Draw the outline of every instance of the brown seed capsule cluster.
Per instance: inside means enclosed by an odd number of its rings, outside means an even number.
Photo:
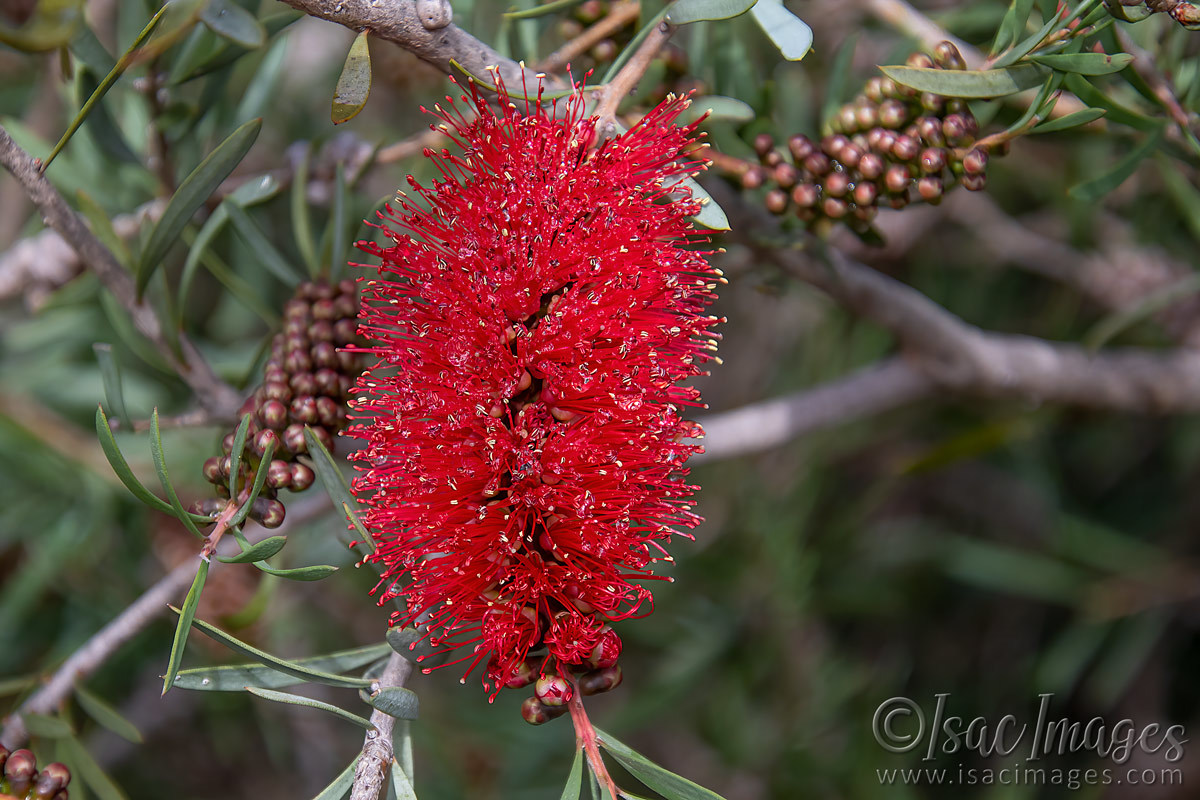
[[[964,101],[904,87],[885,77],[872,78],[859,96],[839,109],[830,122],[831,133],[818,142],[798,133],[787,141],[788,160],[778,149],[770,134],[760,134],[753,143],[761,164],[752,166],[740,176],[745,189],[769,186],[764,202],[770,212],[781,215],[793,209],[796,215],[811,226],[822,220],[844,221],[857,229],[865,229],[883,204],[896,210],[916,201],[938,204],[946,190],[956,182],[972,191],[985,189],[988,150],[974,146],[979,126]],[[957,70],[966,68],[959,50],[948,41],[936,46],[932,57],[919,52],[908,59],[908,66]]]
[[[326,448],[332,448],[335,436],[345,428],[348,395],[360,371],[358,355],[343,348],[358,343],[357,322],[359,303],[355,282],[344,280],[335,285],[319,282],[302,283],[284,308],[284,330],[274,337],[262,384],[239,410],[239,417],[252,414],[240,468],[239,485],[249,486],[269,445],[274,442],[274,453],[267,469],[265,485],[252,507],[249,516],[270,529],[283,523],[285,508],[277,498],[278,490],[305,491],[315,480],[314,470],[296,458],[307,451],[304,433],[307,426]],[[222,441],[223,456],[210,458],[203,464],[203,474],[222,498],[228,498],[234,433],[230,431]],[[224,506],[223,500],[202,500],[191,509],[196,513],[214,516]]]
[[[47,764],[40,772],[37,768],[35,755],[28,749],[20,749],[10,752],[0,745],[0,767],[4,768],[0,782],[0,797],[11,798],[18,800],[70,800],[67,787],[71,779],[70,770],[64,765],[58,762]]]

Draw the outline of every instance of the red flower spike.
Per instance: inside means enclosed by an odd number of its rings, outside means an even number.
[[[452,102],[435,108],[443,129],[462,149],[462,155],[426,152],[443,176],[428,188],[408,179],[419,199],[401,193],[380,217],[389,245],[359,244],[381,260],[377,277],[365,280],[360,327],[377,362],[357,381],[352,434],[366,440],[353,490],[367,506],[362,520],[378,544],[372,559],[387,566],[379,603],[403,595],[408,609],[393,622],[420,625],[434,644],[463,650],[456,662],[487,663],[484,683],[492,692],[527,681],[531,653],[545,673],[615,660],[621,643],[605,624],[649,612],[656,562],[670,560],[661,542],[697,524],[684,462],[701,447],[685,441],[703,433],[680,415],[685,406],[699,406],[698,391],[678,384],[699,374],[715,348],[717,318],[705,314],[720,276],[706,261],[705,238],[688,220],[701,207],[682,182],[704,166],[687,152],[697,139],[695,127],[673,124],[690,100],[671,97],[621,136],[598,145],[594,118],[585,118],[580,92],[549,108],[510,99],[499,81],[499,116],[475,89],[461,98],[473,120]]]

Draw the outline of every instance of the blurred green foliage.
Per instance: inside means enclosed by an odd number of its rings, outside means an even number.
[[[1200,727],[1197,543],[1200,428],[1195,419],[1119,415],[962,398],[923,404],[806,437],[769,453],[696,467],[705,526],[675,546],[676,581],[657,590],[654,616],[623,625],[625,685],[589,704],[597,723],[670,768],[731,798],[1192,797],[1187,787],[1127,788],[881,786],[876,770],[920,765],[918,753],[889,754],[871,734],[874,709],[891,696],[912,697],[929,715],[940,692],[962,716],[1034,718],[1039,693],[1053,693],[1056,715]],[[188,225],[146,287],[151,304],[180,325],[230,383],[251,389],[294,273],[355,260],[349,243],[373,233],[360,223],[410,174],[426,180],[433,172],[419,157],[377,163],[377,150],[425,129],[418,109],[446,93],[445,77],[387,42],[372,41],[373,91],[362,113],[335,131],[329,104],[353,34],[268,2],[228,0],[239,28],[197,25],[198,3],[164,16],[149,45],[99,103],[47,172],[72,204],[85,193],[140,252],[153,225],[127,223],[133,213],[167,194],[240,124],[262,116],[262,132],[235,174],[253,188],[206,212],[232,224]],[[193,398],[90,273],[67,278],[29,278],[0,302],[0,710],[13,709],[35,684],[9,677],[44,675],[195,547],[181,525],[138,504],[115,479],[94,438],[91,420],[105,384],[93,344],[110,343],[130,418],[185,412]],[[128,797],[296,798],[312,796],[346,765],[361,746],[358,731],[317,713],[230,694],[157,693],[173,631],[165,615],[85,682],[89,691],[133,721],[146,741],[137,746],[98,726],[74,700],[63,714]],[[1007,213],[1136,282],[1148,262],[1195,266],[1200,222],[1196,151],[1176,137],[1100,203],[1069,198],[1070,187],[1101,175],[1140,142],[1139,119],[1166,119],[1155,93],[1131,70],[1095,81],[1105,96],[1133,111],[1129,121],[1017,141],[1009,158],[993,162],[989,195]],[[688,27],[674,41],[688,62],[682,78],[657,63],[638,89],[641,102],[668,88],[694,88],[749,104],[754,120],[711,122],[709,138],[721,152],[750,158],[754,134],[817,133],[821,112],[854,94],[876,64],[900,63],[915,43],[862,15],[861,4],[818,2],[794,8],[816,31],[815,50],[802,62],[784,62],[749,17]],[[722,366],[701,384],[715,411],[825,382],[892,352],[891,339],[731,244],[719,312],[727,316]],[[503,693],[494,705],[452,669],[414,678],[422,718],[413,724],[417,788],[421,798],[554,798],[560,792],[574,753],[568,722],[533,729],[519,719],[520,692]],[[1079,341],[1112,313],[1075,287],[1021,271],[984,247],[968,219],[916,221],[912,240],[871,260],[982,328]],[[244,565],[216,565],[198,615],[271,652],[297,658],[381,641],[388,614],[368,597],[372,578],[349,568],[318,584],[282,582]],[[86,27],[72,27],[68,74],[54,52],[33,56],[0,46],[0,121],[29,152],[43,157],[154,10],[143,0],[89,5]],[[457,0],[456,22],[508,55],[535,63],[577,30],[575,11],[524,20],[504,19],[505,2]],[[1150,54],[1190,114],[1200,108],[1200,38],[1160,15],[1122,29]],[[185,504],[205,493],[199,469],[224,429],[166,430],[166,459]],[[1003,3],[922,4],[938,23],[985,50],[1005,15]],[[341,521],[326,512],[292,532],[286,565],[354,563],[332,534]],[[0,263],[42,226],[8,177],[0,178]],[[1117,343],[1166,346],[1170,333],[1145,313],[1115,334]],[[117,439],[136,473],[154,485],[147,435],[121,432]],[[228,662],[229,653],[194,636],[183,666]],[[996,130],[1021,116],[1018,104],[990,102],[975,109]],[[996,766],[997,760],[941,758],[936,765]],[[1200,781],[1192,751],[1179,765],[1189,783]],[[185,269],[186,244],[201,239],[203,257]],[[346,690],[320,689],[318,700],[352,702]],[[1079,754],[1052,766],[1106,766]],[[40,758],[53,758],[54,740],[36,738]],[[256,192],[251,182],[266,173],[279,182]],[[604,63],[581,56],[574,74]]]

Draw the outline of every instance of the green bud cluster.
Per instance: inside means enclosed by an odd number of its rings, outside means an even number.
[[[865,230],[883,204],[897,210],[915,201],[936,204],[955,182],[974,192],[985,189],[988,149],[975,146],[979,124],[963,100],[914,90],[885,77],[874,77],[854,100],[842,106],[829,121],[830,133],[817,142],[799,133],[787,140],[788,159],[778,149],[770,134],[760,134],[753,144],[761,162],[741,173],[742,186],[748,190],[768,186],[764,204],[772,213],[782,215],[791,210],[810,227],[826,220],[843,221],[859,230]],[[966,68],[959,51],[950,41],[937,44],[932,57],[919,52],[908,59],[908,66],[957,70]]]
[[[28,749],[20,749],[10,752],[0,745],[0,766],[3,770],[0,780],[0,800],[69,800],[68,785],[71,779],[71,773],[65,765],[56,762],[46,765],[40,772],[37,768],[35,755]]]
[[[247,413],[252,414],[238,480],[249,485],[267,448],[274,442],[274,450],[262,492],[252,507],[249,516],[270,529],[283,523],[285,508],[277,498],[278,490],[304,491],[315,481],[314,471],[296,458],[307,451],[304,431],[307,426],[325,447],[332,448],[335,436],[346,427],[349,392],[360,372],[360,356],[342,349],[358,343],[357,322],[359,303],[355,282],[346,279],[335,285],[322,282],[303,282],[284,308],[284,330],[273,338],[263,382],[239,410],[239,419]],[[221,498],[227,498],[235,433],[229,432],[222,441],[223,455],[207,459],[202,472]],[[194,513],[216,515],[224,505],[224,500],[210,499],[192,505]]]

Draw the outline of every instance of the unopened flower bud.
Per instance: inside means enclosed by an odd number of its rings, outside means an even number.
[[[623,679],[623,674],[620,666],[615,664],[606,668],[586,673],[578,681],[581,694],[588,696],[610,691],[620,685]]]
[[[907,190],[912,178],[911,172],[907,166],[903,165],[892,165],[885,174],[885,186],[888,192],[894,194],[900,194]]]
[[[807,137],[798,133],[788,139],[788,148],[795,163],[799,164],[803,161],[816,150],[815,144]]]
[[[529,697],[523,702],[521,710],[522,718],[531,725],[540,725],[563,714],[567,710],[567,706],[550,707],[543,704],[535,697]]]
[[[315,474],[313,470],[304,464],[297,462],[290,465],[290,488],[294,491],[299,492],[308,489],[313,483],[315,479]]]
[[[848,168],[853,168],[857,164],[864,154],[864,149],[858,145],[853,143],[849,143],[841,149],[838,160]]]
[[[838,134],[827,136],[821,140],[821,150],[832,159],[840,159],[841,150],[850,143],[849,138],[844,135]]]
[[[844,200],[836,198],[830,197],[825,199],[822,205],[822,209],[825,215],[833,219],[839,219],[845,216],[849,210],[849,206]]]
[[[931,57],[923,53],[918,52],[910,55],[906,61],[906,66],[917,68],[932,68],[935,66]]]
[[[974,149],[967,153],[962,162],[964,171],[969,175],[982,175],[986,170],[989,158],[986,151],[979,149]]]
[[[282,402],[275,400],[269,400],[261,406],[258,413],[261,424],[265,427],[275,430],[279,430],[286,426],[287,422],[288,409]]]
[[[781,188],[785,189],[789,189],[795,185],[799,178],[799,171],[796,167],[789,163],[784,162],[775,167],[774,172],[774,178]]]
[[[933,176],[926,176],[919,179],[917,183],[917,190],[922,199],[931,204],[935,205],[939,203],[944,193],[944,186],[941,178]]]
[[[751,190],[761,187],[765,181],[766,177],[766,173],[760,166],[752,165],[741,174],[741,184],[744,189]]]
[[[286,510],[283,504],[278,500],[259,497],[254,502],[251,508],[250,516],[257,521],[265,528],[271,529],[279,527],[284,521]]]
[[[942,121],[934,117],[924,116],[917,119],[915,124],[917,128],[918,134],[923,142],[928,145],[935,146],[941,146],[944,142]]]
[[[269,463],[266,480],[266,486],[272,489],[286,488],[291,482],[291,466],[285,461],[277,459]]]
[[[864,180],[856,184],[853,195],[854,202],[861,207],[873,205],[877,197],[878,191],[877,185],[869,181]]]
[[[794,187],[791,194],[792,201],[798,206],[802,208],[810,208],[816,205],[820,198],[820,189],[816,185],[809,183],[802,183]]]
[[[920,158],[920,168],[923,173],[929,175],[935,175],[940,173],[946,166],[948,162],[947,152],[941,148],[935,148],[931,147],[922,151]]]
[[[545,706],[563,706],[571,699],[572,691],[570,684],[560,675],[550,673],[540,676],[535,685],[535,697]]]
[[[855,107],[851,105],[846,105],[841,108],[836,116],[837,123],[842,132],[848,134],[858,131],[858,119]]]
[[[4,776],[15,787],[20,786],[27,787],[36,773],[36,759],[33,753],[27,749],[19,749],[12,752],[8,757],[4,765]]]
[[[962,70],[966,68],[966,63],[958,48],[951,41],[941,41],[933,48],[933,59],[936,64],[944,69],[957,70]]]
[[[865,130],[874,127],[878,122],[876,107],[870,104],[859,104],[854,107],[857,126],[857,130]]]
[[[919,142],[916,138],[906,135],[902,135],[897,137],[895,142],[892,148],[892,152],[895,158],[900,161],[910,161],[916,158],[920,151],[921,146]]]
[[[616,665],[622,649],[622,641],[615,631],[608,629],[601,634],[600,638],[587,659],[587,665],[593,669],[602,669]]]
[[[979,174],[966,174],[961,177],[961,185],[969,191],[983,191],[986,187],[986,175],[981,173]]]
[[[830,197],[840,198],[846,195],[850,188],[851,184],[849,177],[845,172],[833,172],[828,175],[823,182],[823,189],[825,194]]]
[[[876,153],[866,153],[859,160],[856,167],[859,173],[865,178],[869,180],[874,180],[882,176],[886,167],[886,163],[882,157]]]
[[[220,467],[220,460],[217,456],[206,459],[202,467],[202,474],[207,481],[214,484],[218,484],[222,482],[223,478]]]
[[[753,148],[760,158],[766,156],[766,154],[772,151],[774,147],[774,139],[769,133],[760,133],[755,138],[753,142]]]
[[[537,677],[537,672],[527,659],[520,663],[514,673],[506,680],[504,684],[506,688],[515,689],[522,688],[534,682]]]
[[[812,174],[818,177],[824,175],[830,171],[833,165],[829,157],[819,152],[814,152],[807,157],[804,162],[804,167]]]
[[[780,189],[773,189],[766,194],[765,203],[767,210],[774,214],[781,214],[786,211],[788,203],[788,197],[787,193]]]

